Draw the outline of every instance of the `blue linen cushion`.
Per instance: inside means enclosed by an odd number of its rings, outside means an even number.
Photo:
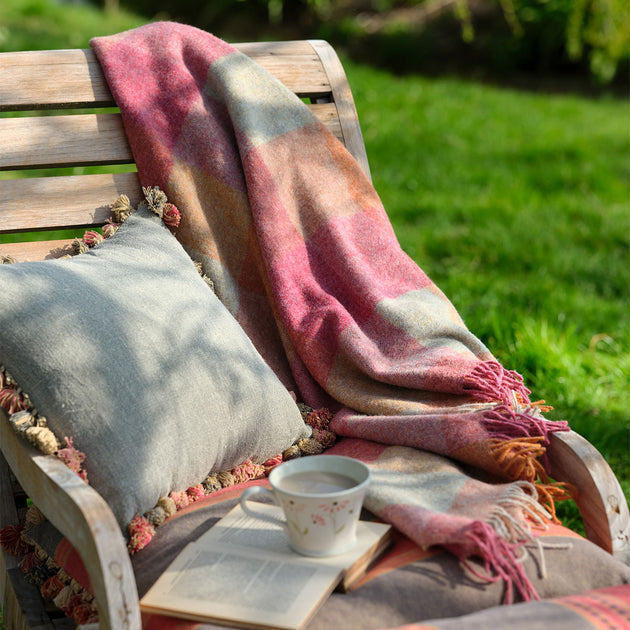
[[[123,530],[134,516],[152,509],[161,497],[199,483],[210,471],[221,472],[249,459],[260,464],[311,433],[290,394],[261,357],[240,326],[205,283],[187,254],[162,221],[145,206],[130,216],[113,236],[83,255],[68,259],[0,265],[0,363],[22,388],[57,438],[72,437],[75,447],[86,454],[84,466],[90,483],[107,500]]]

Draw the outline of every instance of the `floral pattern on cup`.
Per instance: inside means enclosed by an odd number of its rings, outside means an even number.
[[[290,460],[274,468],[269,477],[270,490],[261,486],[253,486],[246,489],[241,497],[241,506],[248,515],[270,521],[285,529],[291,546],[295,551],[308,556],[326,556],[344,553],[356,543],[356,527],[366,489],[369,482],[369,470],[365,464],[349,457],[332,455],[320,455],[316,457]],[[247,505],[250,497],[255,494],[264,494],[282,508],[282,518],[263,514]]]
[[[329,504],[325,503],[318,505],[316,511],[311,512],[310,517],[310,522],[317,527],[324,527],[331,525],[335,536],[343,531],[345,527],[347,519],[354,514],[354,507],[349,499],[336,501]],[[294,518],[289,518],[289,515],[297,515],[302,513],[308,507],[306,503],[301,503],[292,499],[282,501],[284,510],[287,517],[287,524],[302,536],[307,535],[309,530],[308,524],[304,526],[300,525]]]

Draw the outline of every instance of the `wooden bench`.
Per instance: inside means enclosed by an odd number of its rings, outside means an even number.
[[[35,170],[34,177],[0,179],[0,234],[18,234],[17,242],[0,245],[0,254],[10,255],[19,261],[45,259],[63,254],[72,239],[55,240],[48,231],[100,227],[110,215],[110,203],[123,192],[136,204],[142,194],[123,126],[97,60],[91,50],[64,50],[60,51],[0,53],[0,112],[21,112],[14,117],[0,117],[0,171]],[[125,542],[111,511],[99,495],[54,457],[40,454],[16,436],[6,420],[6,415],[0,408],[0,527],[15,523],[28,495],[78,550],[87,567],[99,607],[102,628],[141,628],[136,586]],[[242,44],[237,47],[272,73],[296,94],[309,102],[310,109],[346,146],[369,176],[369,167],[351,91],[336,52],[323,40]],[[572,482],[578,493],[576,501],[584,520],[588,539],[630,564],[630,520],[627,503],[613,472],[595,448],[575,432],[554,434],[549,452],[554,479]],[[1,553],[0,589],[2,611],[6,630],[29,628],[72,628],[68,619],[56,618],[44,608],[37,589],[25,581],[14,557]],[[47,176],[45,168],[104,167],[104,173]],[[23,241],[20,236],[35,232],[44,240]]]

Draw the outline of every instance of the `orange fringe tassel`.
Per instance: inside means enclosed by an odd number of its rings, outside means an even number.
[[[548,510],[554,523],[559,523],[556,513],[555,505],[556,501],[571,499],[576,495],[576,489],[570,484],[551,480],[540,460],[547,448],[543,446],[544,436],[517,438],[508,441],[498,440],[491,440],[489,445],[490,451],[502,472],[509,480],[522,480],[535,483],[540,503]]]

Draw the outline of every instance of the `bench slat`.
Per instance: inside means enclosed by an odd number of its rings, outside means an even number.
[[[0,58],[0,110],[37,109],[44,107],[79,107],[112,106],[113,100],[101,68],[92,50],[75,50],[41,51],[4,53]]]
[[[17,179],[0,182],[0,232],[8,233],[31,230],[62,229],[102,225],[111,215],[109,204],[113,203],[120,194],[126,194],[135,207],[143,198],[137,172],[127,173]],[[1,246],[0,250],[4,251],[5,246]]]
[[[102,164],[118,164],[134,162],[125,134],[120,114],[81,114],[73,115],[14,118],[0,119],[0,135],[3,139],[3,151],[0,155],[0,170],[8,170],[24,168],[40,168]]]
[[[9,118],[0,119],[0,134],[6,147],[0,155],[0,170],[13,170],[18,169],[132,163],[133,157],[125,133],[120,114],[78,114],[73,115]],[[322,121],[337,138],[343,139],[337,116],[337,110],[334,103],[308,105],[315,117]]]
[[[0,111],[52,108],[115,106],[114,102],[100,66],[93,51],[89,49],[44,51],[5,53],[0,57]],[[280,45],[264,43],[243,44],[236,46],[263,66],[300,97],[320,97],[331,93],[330,85],[320,60],[307,42],[285,42]]]
[[[74,239],[59,239],[59,240],[12,243],[0,245],[0,253],[3,257],[9,255],[14,257],[18,262],[33,261],[56,258],[71,253],[71,245]]]

